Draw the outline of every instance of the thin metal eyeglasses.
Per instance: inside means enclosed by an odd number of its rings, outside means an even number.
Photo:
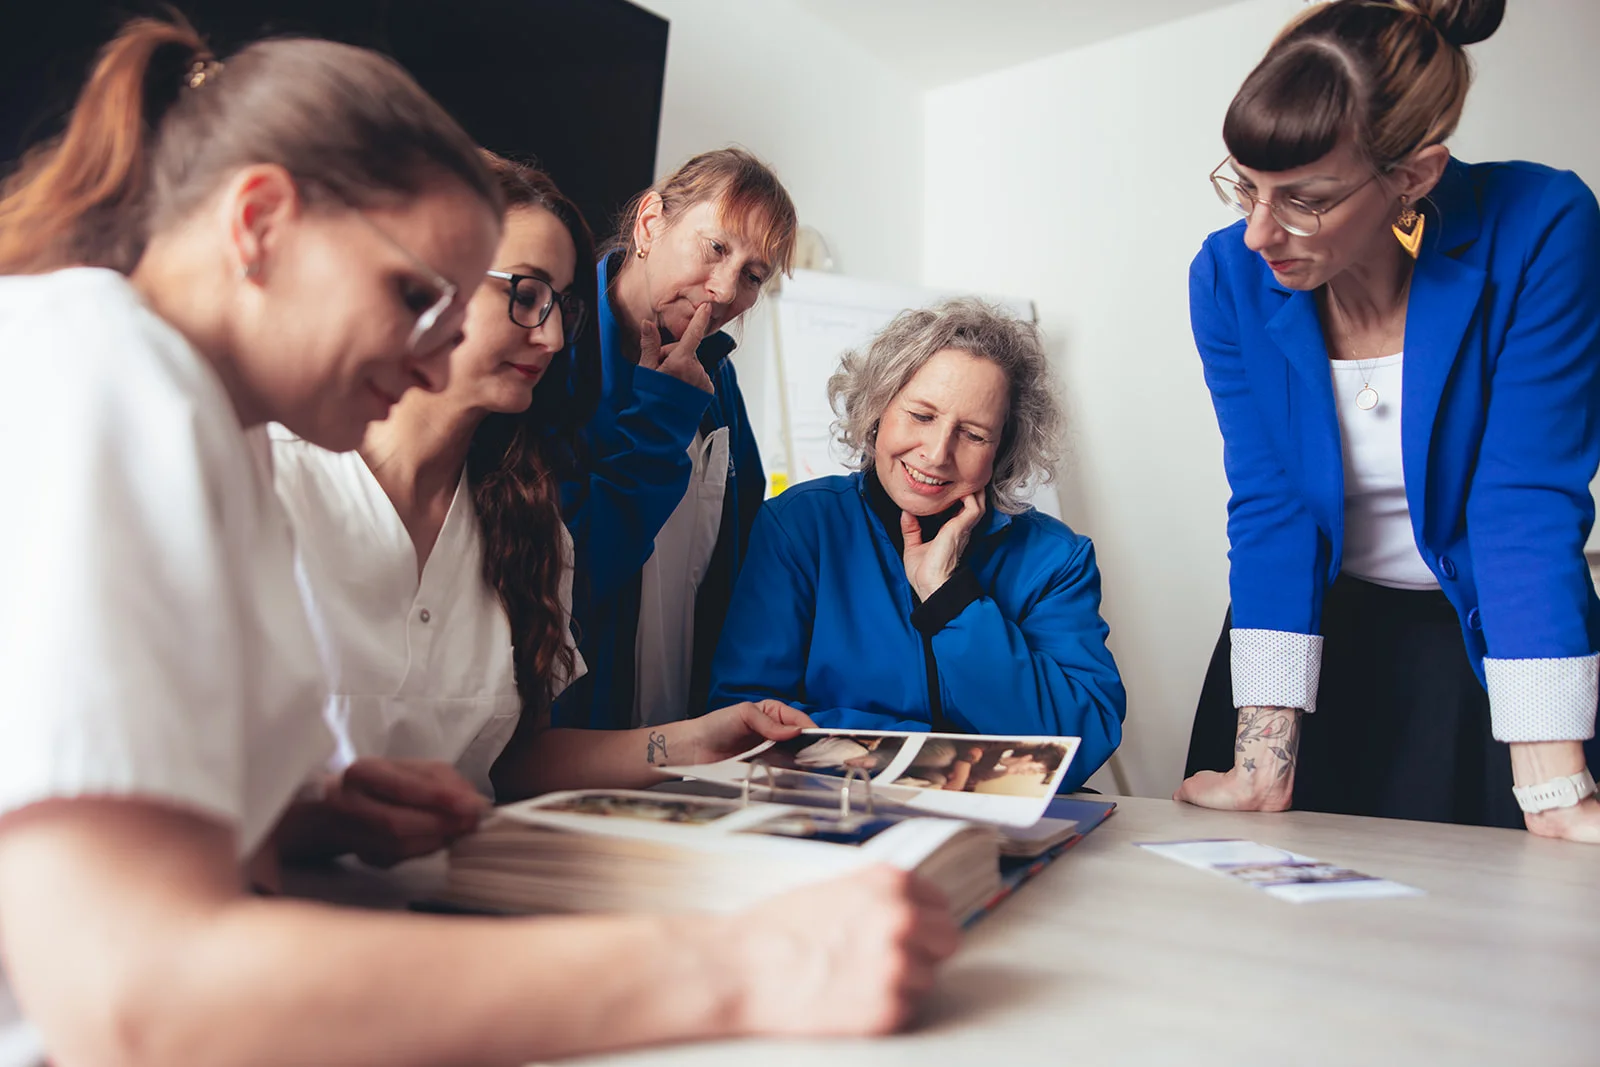
[[[444,316],[455,302],[458,288],[423,261],[360,210],[356,209],[353,214],[385,242],[408,259],[440,294],[432,304],[419,313],[407,342],[407,350],[409,354],[431,351],[446,339]]]
[[[1266,204],[1273,218],[1282,229],[1294,236],[1311,237],[1320,231],[1322,217],[1379,177],[1377,172],[1333,201],[1314,207],[1293,197],[1280,202],[1267,201],[1256,196],[1237,181],[1218,173],[1233,160],[1231,154],[1221,161],[1208,177],[1220,200],[1246,218],[1251,217],[1257,204]]]
[[[489,269],[488,276],[509,282],[508,315],[513,323],[522,328],[531,330],[542,326],[556,306],[560,305],[563,336],[566,345],[572,345],[582,327],[586,310],[582,299],[575,294],[557,292],[546,279],[536,276]]]

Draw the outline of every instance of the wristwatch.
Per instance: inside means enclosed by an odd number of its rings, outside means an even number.
[[[1521,787],[1513,786],[1513,793],[1523,811],[1532,814],[1554,809],[1573,807],[1596,792],[1596,782],[1587,768],[1579,773],[1554,779],[1535,785]]]

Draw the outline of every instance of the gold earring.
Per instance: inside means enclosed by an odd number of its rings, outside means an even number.
[[[642,247],[636,250],[636,257],[642,260],[646,258],[646,252]]]
[[[1425,218],[1407,204],[1407,198],[1402,195],[1401,204],[1403,209],[1392,227],[1392,231],[1401,245],[1412,258],[1416,259],[1419,253],[1425,226]]]

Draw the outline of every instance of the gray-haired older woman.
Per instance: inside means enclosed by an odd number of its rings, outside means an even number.
[[[767,697],[787,701],[826,727],[1078,736],[1083,744],[1062,788],[1077,788],[1119,744],[1126,698],[1099,613],[1100,581],[1090,541],[1025,504],[1024,487],[1051,475],[1063,418],[1037,330],[977,300],[963,299],[900,314],[864,351],[847,355],[829,387],[841,437],[858,459],[858,473],[803,483],[766,504],[758,518],[713,665],[712,706]]]

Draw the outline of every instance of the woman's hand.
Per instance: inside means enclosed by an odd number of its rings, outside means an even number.
[[[647,320],[641,324],[639,365],[674,377],[706,393],[714,393],[714,387],[698,356],[698,348],[708,332],[711,313],[711,303],[703,303],[696,310],[683,335],[676,341],[663,345],[660,339],[660,332],[654,320]]]
[[[450,764],[434,761],[363,758],[352,762],[317,801],[295,803],[285,816],[277,835],[283,854],[289,858],[324,857],[352,853],[369,865],[386,867],[440,850],[474,829],[490,805]]]
[[[719,762],[739,755],[765,740],[786,740],[797,735],[801,729],[816,725],[807,715],[777,700],[764,700],[757,703],[746,702],[726,707],[684,722],[687,759],[679,758],[674,762],[699,764]],[[664,730],[656,735],[662,737],[661,749],[670,744]]]
[[[1174,800],[1214,809],[1244,811],[1285,811],[1291,806],[1300,735],[1300,709],[1268,707],[1240,708],[1235,748],[1235,766],[1227,772],[1200,771],[1183,782],[1173,796]]]
[[[908,580],[921,600],[926,601],[950,578],[957,568],[975,527],[984,514],[986,505],[982,493],[962,497],[960,512],[945,524],[933,541],[924,544],[919,520],[905,511],[901,512],[901,528],[904,544],[903,560]]]
[[[961,935],[939,890],[901,870],[884,865],[780,895],[740,915],[726,917],[718,945],[729,957],[722,965],[741,977],[734,1026],[736,1033],[785,1035],[873,1035],[893,1031],[908,1022],[917,999],[933,987],[938,966],[958,949]]]
[[[1510,752],[1514,783],[1519,786],[1536,785],[1553,779],[1578,773],[1586,767],[1586,757],[1580,741],[1510,743]],[[1527,830],[1536,835],[1585,843],[1600,843],[1600,797],[1591,796],[1575,806],[1536,813],[1524,813]]]

